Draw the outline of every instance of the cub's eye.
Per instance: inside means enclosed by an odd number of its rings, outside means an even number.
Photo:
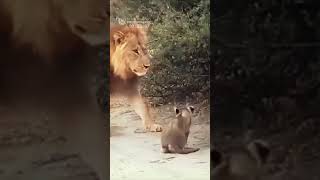
[[[134,49],[133,52],[135,52],[136,54],[140,54],[139,53],[138,49]]]

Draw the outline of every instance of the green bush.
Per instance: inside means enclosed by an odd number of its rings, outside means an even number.
[[[150,52],[153,57],[152,64],[152,68],[150,72],[146,77],[142,78],[143,83],[142,92],[145,96],[152,97],[160,97],[164,102],[171,101],[173,97],[184,97],[189,96],[194,92],[200,92],[205,96],[209,94],[209,80],[210,76],[209,69],[209,17],[209,0],[175,1],[166,1],[166,3],[159,1],[141,1],[123,1],[112,9],[112,22],[117,23],[118,19],[145,21],[150,21],[152,25],[150,36],[150,42],[149,46]]]

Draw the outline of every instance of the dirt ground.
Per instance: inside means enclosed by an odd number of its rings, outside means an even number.
[[[111,158],[111,180],[117,180],[124,179],[129,180],[138,178],[142,180],[147,179],[172,179],[177,180],[182,179],[189,180],[198,179],[200,180],[209,179],[210,164],[209,161],[209,116],[205,113],[197,112],[194,121],[194,125],[191,130],[189,145],[202,148],[198,152],[187,155],[166,155],[160,154],[160,144],[159,133],[135,134],[134,130],[141,126],[141,121],[128,105],[118,103],[112,106],[112,116],[111,152],[110,156]],[[48,127],[48,119],[44,113],[30,114],[24,112],[24,116],[19,118],[24,120],[22,121],[8,119],[0,121],[0,180],[95,180],[95,175],[91,168],[76,155],[67,153],[63,151],[64,140]],[[172,107],[162,106],[156,109],[159,114],[159,123],[163,123],[171,118],[173,112]],[[0,108],[1,114],[6,110]]]
[[[169,154],[164,154],[160,153],[160,133],[134,133],[135,129],[142,127],[142,124],[140,119],[124,101],[119,99],[111,101],[111,127],[110,150],[110,166],[111,180],[133,180],[137,179],[144,180],[154,179],[179,180],[210,180],[210,150],[209,146],[210,140],[209,110],[198,107],[193,120],[190,135],[188,142],[188,146],[193,147],[198,147],[201,149],[197,152],[185,155]],[[165,125],[172,118],[174,117],[173,105],[165,105],[153,109],[156,116],[157,123]]]
[[[18,113],[12,113],[21,116],[15,119],[10,118],[2,119],[0,123],[0,180],[94,180],[95,176],[91,169],[76,155],[67,153],[63,151],[64,140],[60,138],[57,134],[48,127],[48,120],[45,114],[40,112],[35,114],[30,114],[27,112],[22,112],[24,116],[22,116]],[[5,109],[0,109],[3,114]],[[23,122],[18,120],[23,118]]]

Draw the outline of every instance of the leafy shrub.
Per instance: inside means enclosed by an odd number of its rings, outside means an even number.
[[[147,1],[143,0],[133,1],[128,0],[120,2],[111,9],[112,21],[119,24],[119,19],[126,20],[150,21],[152,25],[150,36],[151,41],[149,45],[150,52],[153,57],[151,72],[146,77],[142,78],[143,83],[142,92],[145,96],[152,97],[158,97],[165,102],[171,101],[173,97],[180,97],[184,98],[192,93],[201,93],[205,96],[209,96],[209,80],[210,78],[209,67],[209,0],[171,1],[164,2],[155,0]]]

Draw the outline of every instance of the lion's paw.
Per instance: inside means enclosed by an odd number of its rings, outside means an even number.
[[[142,128],[138,128],[133,132],[136,133],[140,133],[155,132],[161,132],[162,130],[162,126],[158,124],[152,124],[150,125],[145,125],[143,129]]]
[[[136,133],[147,133],[147,130],[146,129],[138,128],[133,132]]]
[[[152,124],[148,127],[146,128],[151,132],[161,132],[162,130],[162,126],[158,124]]]

